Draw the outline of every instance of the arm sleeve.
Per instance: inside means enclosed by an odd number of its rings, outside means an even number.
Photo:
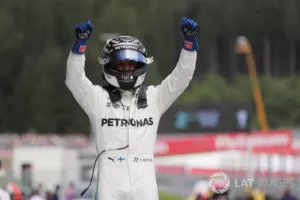
[[[167,76],[158,87],[158,90],[157,99],[156,99],[160,114],[163,114],[169,107],[183,92],[188,86],[193,76],[195,70],[197,57],[197,52],[195,51],[188,51],[184,49],[182,49],[179,59],[176,66],[172,72],[172,73]]]
[[[85,112],[90,117],[93,112],[94,108],[94,99],[95,87],[90,80],[86,77],[84,67],[85,69],[85,55],[80,55],[74,54],[70,52],[67,62],[66,79],[65,83],[78,103]]]

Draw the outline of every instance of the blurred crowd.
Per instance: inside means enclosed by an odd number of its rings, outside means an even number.
[[[54,186],[51,191],[44,188],[43,184],[41,183],[36,186],[28,191],[22,189],[21,184],[8,175],[6,171],[3,169],[1,159],[0,161],[0,200],[76,200],[78,195],[73,182],[70,182],[68,186],[64,188],[59,185]],[[266,193],[263,189],[259,188],[244,188],[238,195],[230,189],[229,190],[219,194],[213,191],[209,186],[208,181],[199,181],[195,186],[192,194],[187,200],[250,200],[296,200],[300,199],[293,194],[289,188],[283,188],[281,197],[276,197]],[[221,190],[217,185],[214,189]]]
[[[234,192],[230,190],[230,189],[224,192],[218,193],[214,192],[213,190],[209,188],[208,184],[206,183],[207,184],[202,184],[197,186],[196,190],[194,190],[193,194],[186,200],[298,200],[298,198],[294,195],[293,194],[289,188],[285,188],[282,190],[282,194],[279,198],[273,195],[268,194],[261,188],[246,188],[242,189],[239,194],[232,194],[236,192]]]
[[[51,191],[47,190],[44,188],[42,183],[39,184],[35,187],[30,189],[29,191],[22,189],[21,183],[20,183],[15,179],[3,168],[1,160],[0,161],[0,200],[74,200],[75,198],[74,184],[73,182],[69,183],[68,187],[64,188],[64,189],[59,185],[54,186],[53,190]]]
[[[10,183],[5,187],[0,188],[0,199],[3,200],[75,200],[75,196],[73,188],[74,188],[74,184],[72,183],[64,190],[62,190],[60,186],[56,185],[53,191],[46,190],[44,189],[42,184],[39,184],[37,187],[33,188],[31,192],[27,194],[22,191],[19,185],[18,185],[14,183]]]
[[[266,194],[265,193],[264,191],[259,189],[255,189],[255,190],[248,191],[246,194],[239,196],[234,197],[234,198],[230,196],[230,192],[228,191],[224,193],[220,194],[214,193],[215,192],[210,192],[208,195],[199,193],[193,195],[187,200],[229,200],[233,199],[238,200],[298,200],[298,198],[292,194],[290,190],[289,189],[285,189],[281,197],[279,198],[275,198]]]

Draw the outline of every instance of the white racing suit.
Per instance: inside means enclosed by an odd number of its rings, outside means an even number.
[[[108,92],[100,86],[92,84],[90,80],[86,77],[84,69],[85,65],[85,55],[78,55],[70,53],[67,63],[66,85],[69,89],[78,103],[87,114],[91,123],[91,128],[96,140],[97,149],[101,152],[104,148],[108,150],[101,155],[99,162],[99,173],[98,200],[158,200],[158,194],[154,161],[153,162],[158,127],[160,119],[162,115],[187,87],[192,78],[195,68],[197,55],[196,51],[189,51],[182,49],[178,63],[172,73],[158,86],[149,86],[146,92],[148,107],[141,109],[137,109],[137,99],[138,89],[135,94],[128,91],[121,92],[122,100],[116,104],[111,103]],[[109,150],[123,147],[129,144],[128,148],[121,150]]]

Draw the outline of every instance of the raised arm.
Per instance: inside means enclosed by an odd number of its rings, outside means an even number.
[[[183,17],[181,25],[181,30],[184,36],[183,48],[180,55],[179,59],[175,68],[170,75],[167,76],[163,81],[157,88],[157,104],[159,108],[160,113],[163,114],[169,107],[182,93],[187,87],[192,79],[196,64],[197,56],[197,52],[199,49],[197,38],[198,28],[198,24],[194,21],[185,17]]]
[[[85,69],[85,54],[87,41],[93,29],[93,27],[90,21],[86,21],[79,24],[75,27],[76,40],[70,53],[67,62],[66,79],[65,83],[78,103],[85,112],[89,116],[93,113],[94,105],[95,87],[87,77],[86,78],[84,67]]]

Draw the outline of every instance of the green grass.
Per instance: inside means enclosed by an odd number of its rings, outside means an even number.
[[[159,195],[159,200],[184,200],[184,198],[179,196],[170,195],[162,192],[160,192]]]

